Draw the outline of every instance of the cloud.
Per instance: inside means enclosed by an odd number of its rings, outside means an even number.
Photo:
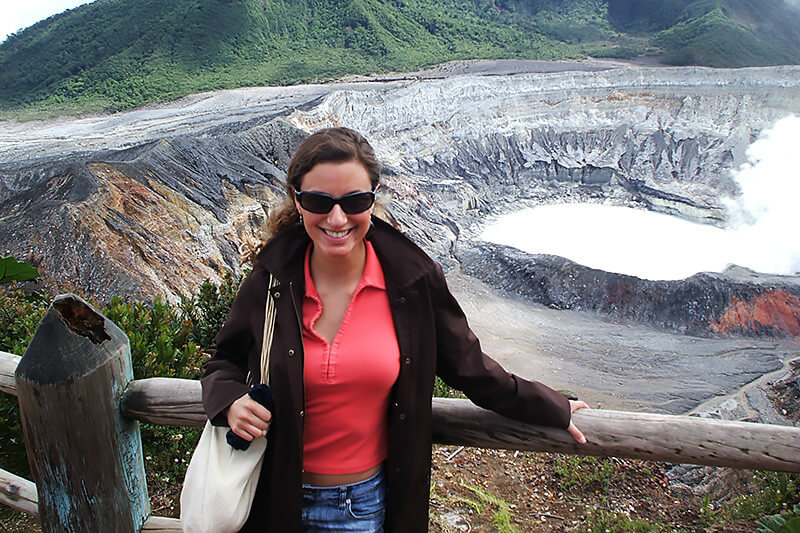
[[[797,140],[800,136],[800,117],[792,115],[777,121],[772,128],[765,130],[747,150],[748,162],[736,171],[734,176],[740,187],[741,196],[726,202],[734,237],[737,244],[735,262],[761,272],[792,274],[800,272],[800,242],[795,237],[796,228],[800,226],[800,212],[797,208],[797,200],[800,196],[800,180],[797,173],[800,168],[800,153],[797,149]]]

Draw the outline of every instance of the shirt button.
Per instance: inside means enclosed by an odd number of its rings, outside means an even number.
[[[295,351],[293,349],[289,349],[288,352],[288,354],[290,357],[295,355]]]
[[[399,419],[401,420],[405,420],[406,416],[406,415],[402,413],[399,415]]]
[[[411,359],[407,357],[408,358],[405,358],[404,362],[406,365],[410,365],[411,363]]]
[[[274,299],[279,299],[281,294],[279,291],[276,291],[273,296]]]
[[[399,303],[404,304],[405,304],[407,300],[405,300],[407,299],[403,296],[398,299]]]
[[[302,410],[299,413],[299,415],[302,419],[304,416],[304,410]]]

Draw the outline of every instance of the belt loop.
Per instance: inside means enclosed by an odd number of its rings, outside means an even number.
[[[339,497],[339,509],[345,509],[346,507],[348,491],[348,488],[343,486],[338,487]]]

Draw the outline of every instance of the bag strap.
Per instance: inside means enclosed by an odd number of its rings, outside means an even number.
[[[274,298],[271,293],[270,290],[278,285],[279,281],[270,272],[266,298],[265,311],[264,332],[262,341],[261,364],[261,383],[269,385],[269,359],[274,330],[276,314]]]

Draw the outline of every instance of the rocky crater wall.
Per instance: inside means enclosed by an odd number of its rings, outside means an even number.
[[[743,161],[746,149],[759,132],[790,112],[800,114],[800,70],[797,66],[728,70],[695,68],[637,69],[500,76],[457,76],[446,79],[275,89],[255,109],[237,108],[231,96],[226,106],[176,104],[142,118],[144,111],[115,115],[107,140],[77,122],[38,128],[49,135],[71,135],[67,143],[36,141],[36,157],[27,149],[29,137],[16,142],[0,132],[0,237],[3,252],[37,264],[45,282],[60,292],[73,289],[103,300],[116,293],[145,299],[157,293],[173,298],[226,271],[240,272],[239,245],[259,238],[268,211],[282,197],[284,174],[291,153],[305,133],[324,126],[345,125],[361,131],[371,140],[384,164],[385,179],[380,194],[391,220],[447,267],[460,267],[499,286],[519,288],[522,293],[551,306],[591,308],[605,315],[643,321],[685,332],[784,335],[793,332],[768,325],[738,328],[724,315],[731,306],[740,310],[767,289],[753,281],[713,283],[729,287],[712,297],[713,306],[696,302],[704,288],[674,292],[688,303],[660,317],[651,312],[647,298],[662,298],[665,293],[644,283],[578,274],[582,282],[570,285],[577,271],[554,259],[526,258],[473,244],[482,224],[492,217],[526,206],[563,202],[604,202],[655,210],[718,225],[725,222],[719,199],[737,192],[729,171]],[[637,298],[602,300],[597,293],[636,293]],[[525,284],[518,279],[532,261],[538,277]],[[543,292],[536,287],[548,270],[551,290]],[[135,132],[130,142],[112,131]],[[798,292],[781,286],[793,298]],[[42,146],[55,147],[43,155]]]
[[[723,335],[781,338],[800,338],[800,278],[759,274],[740,267],[732,267],[722,273],[699,273],[684,280],[656,281],[589,268],[558,256],[528,254],[514,248],[488,243],[468,244],[456,254],[465,273],[488,282],[514,297],[520,297],[555,308],[592,311],[616,321],[645,323],[683,334],[705,337]]]

